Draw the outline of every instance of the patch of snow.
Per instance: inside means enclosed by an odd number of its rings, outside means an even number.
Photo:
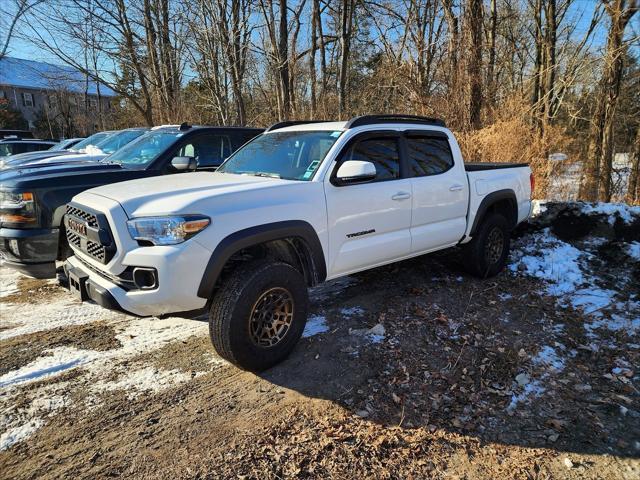
[[[167,370],[150,367],[144,367],[144,368],[127,372],[115,381],[100,381],[94,384],[90,389],[95,393],[99,393],[107,391],[126,390],[129,394],[129,398],[134,398],[141,393],[146,392],[158,393],[172,386],[185,383],[192,379],[192,375],[179,370]]]
[[[499,299],[503,301],[509,300],[513,298],[513,295],[508,293],[502,293],[498,294]]]
[[[564,369],[565,365],[565,361],[559,356],[554,348],[550,346],[543,346],[533,359],[532,357],[532,362],[536,365],[544,365],[556,371],[560,371]]]
[[[640,261],[640,242],[636,241],[631,243],[630,243],[627,248],[627,252],[629,256],[636,260]]]
[[[369,329],[350,329],[349,333],[353,335],[361,337],[366,339],[372,343],[381,343],[385,338],[385,328],[380,322],[373,327]]]
[[[173,318],[161,319],[137,318],[130,321],[124,330],[115,336],[121,343],[122,347],[106,351],[84,350],[71,347],[59,347],[48,350],[45,355],[18,369],[11,371],[0,377],[0,387],[27,383],[40,379],[55,376],[68,370],[82,366],[87,367],[91,373],[99,373],[108,363],[113,369],[113,364],[126,360],[142,353],[158,349],[172,342],[186,339],[192,336],[206,334],[207,328],[206,323],[185,319]]]
[[[21,425],[10,428],[0,435],[0,451],[6,450],[17,443],[27,439],[40,428],[43,426],[44,422],[41,418],[34,418]]]
[[[350,307],[348,308],[344,308],[340,310],[340,312],[343,316],[347,317],[358,316],[363,314],[366,312],[360,307]]]
[[[51,302],[35,304],[29,304],[28,307],[22,304],[3,305],[1,325],[8,328],[0,331],[0,341],[22,335],[74,325],[81,325],[108,318],[127,318],[122,314],[106,310],[98,305],[90,303],[79,304],[69,297],[64,296]]]
[[[57,375],[95,359],[99,352],[82,350],[66,347],[61,347],[51,351],[52,355],[48,355],[38,358],[32,362],[16,370],[11,371],[0,377],[0,388],[6,387],[14,384],[25,383]]]
[[[4,266],[2,261],[0,259],[0,298],[8,296],[18,292],[19,291],[17,283],[19,278],[20,278],[20,274],[14,270]]]
[[[601,202],[595,203],[586,203],[580,202],[581,211],[586,214],[607,215],[610,224],[614,224],[617,216],[625,223],[631,223],[634,216],[640,216],[640,206],[632,206],[622,203],[605,203]]]
[[[529,399],[541,396],[546,390],[542,385],[541,381],[535,380],[534,381],[526,384],[523,389],[521,393],[517,394],[513,394],[510,403],[507,407],[507,412],[513,412],[519,404],[531,400]]]
[[[546,212],[547,210],[546,201],[540,200],[533,200],[532,202],[532,206],[531,215],[534,217],[538,216]]]
[[[592,338],[597,336],[595,330],[603,328],[615,332],[624,331],[631,335],[640,332],[640,317],[629,318],[620,314],[613,314],[608,318],[599,319],[585,324],[585,328],[588,336]]]
[[[548,228],[532,235],[530,241],[519,250],[514,250],[513,257],[516,261],[509,266],[512,271],[522,271],[526,274],[549,281],[548,292],[556,296],[569,293],[585,282],[583,274],[578,261],[583,254],[580,250],[556,238]]]
[[[313,336],[329,331],[329,327],[326,322],[326,317],[318,315],[313,315],[307,319],[306,325],[302,335],[303,338],[307,338]]]

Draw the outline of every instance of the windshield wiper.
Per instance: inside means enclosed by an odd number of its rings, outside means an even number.
[[[242,172],[242,174],[256,176],[261,177],[276,178],[280,179],[281,177],[280,175],[276,173],[264,172]]]

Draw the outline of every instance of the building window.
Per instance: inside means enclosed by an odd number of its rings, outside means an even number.
[[[34,107],[34,103],[33,94],[29,93],[22,93],[23,105],[23,106],[28,107]]]
[[[2,90],[0,90],[0,99],[4,99],[7,98],[6,93]]]

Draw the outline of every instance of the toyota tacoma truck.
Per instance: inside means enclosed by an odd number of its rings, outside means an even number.
[[[325,281],[427,253],[461,245],[469,272],[481,277],[495,275],[504,267],[509,253],[510,232],[531,213],[532,172],[526,164],[464,164],[457,141],[441,120],[401,115],[360,116],[345,122],[285,122],[276,124],[232,155],[217,171],[131,181],[91,189],[74,197],[65,214],[66,235],[74,253],[65,263],[72,292],[82,300],[92,300],[103,306],[141,316],[155,316],[208,309],[211,340],[219,355],[242,368],[259,372],[277,363],[290,353],[304,330],[308,308],[307,288]]]
[[[226,157],[249,140],[263,131],[262,129],[231,127],[208,127],[183,125],[179,126],[168,126],[156,127],[145,133],[135,129],[125,130],[120,133],[140,135],[132,141],[99,161],[85,161],[69,162],[64,158],[47,166],[37,165],[19,167],[0,171],[0,257],[5,265],[35,278],[52,278],[56,276],[56,261],[66,259],[70,252],[62,219],[66,211],[66,204],[78,193],[89,188],[126,180],[152,177],[196,170],[212,170],[218,167]],[[105,139],[108,143],[120,134]]]

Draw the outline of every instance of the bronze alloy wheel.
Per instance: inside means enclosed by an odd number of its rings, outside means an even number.
[[[292,323],[294,312],[294,302],[292,294],[287,290],[280,287],[276,287],[268,290],[260,296],[254,305],[251,312],[249,322],[250,335],[253,342],[257,346],[266,348],[275,346],[283,340],[287,334]]]
[[[499,228],[493,228],[487,237],[486,245],[485,250],[485,257],[488,264],[491,265],[495,264],[500,261],[501,256],[502,257],[504,246],[504,235],[503,231]]]

